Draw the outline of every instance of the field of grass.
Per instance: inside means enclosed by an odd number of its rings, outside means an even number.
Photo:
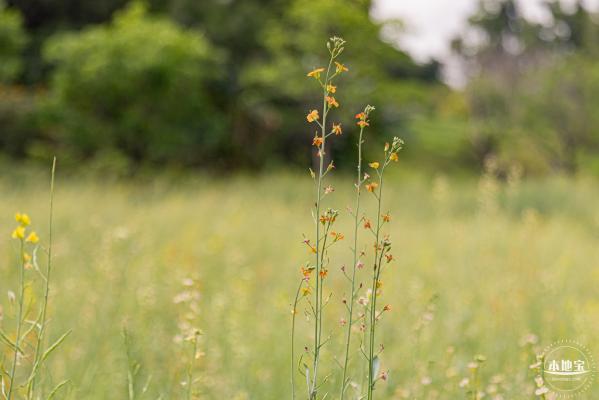
[[[309,176],[284,173],[256,177],[162,179],[132,183],[98,179],[58,179],[55,200],[55,269],[50,301],[50,341],[69,329],[74,330],[62,347],[49,358],[44,386],[67,378],[71,380],[59,399],[127,399],[127,353],[122,334],[125,325],[130,335],[130,359],[142,365],[136,376],[137,393],[149,381],[147,392],[138,399],[183,399],[189,345],[176,340],[182,318],[191,319],[203,332],[199,345],[201,353],[194,376],[199,399],[278,400],[289,398],[290,306],[300,277],[299,268],[310,256],[300,241],[312,229],[310,212],[312,188]],[[467,396],[458,383],[470,374],[466,365],[479,353],[487,358],[481,370],[481,387],[490,399],[532,399],[534,383],[528,367],[537,351],[559,339],[575,339],[585,344],[599,357],[599,181],[588,178],[500,182],[490,178],[453,180],[445,177],[430,178],[396,174],[387,180],[386,205],[393,217],[391,236],[396,263],[385,274],[382,301],[393,308],[381,321],[380,336],[385,345],[381,365],[390,372],[388,381],[376,386],[378,399],[459,399]],[[12,332],[16,311],[6,294],[17,286],[16,245],[10,237],[16,211],[29,212],[44,244],[47,240],[48,174],[0,175],[0,328]],[[347,287],[336,266],[330,267],[330,289],[334,294],[324,329],[335,337],[343,334],[341,297]],[[343,210],[352,200],[350,179],[339,178],[327,202],[342,210],[341,230],[350,236],[351,219]],[[322,355],[332,368],[341,351],[334,343]],[[339,259],[350,261],[349,241],[333,249]],[[308,330],[299,322],[298,352],[310,339]],[[6,351],[0,361],[7,368],[11,361]],[[337,388],[338,376],[332,375],[331,388]],[[180,300],[191,297],[194,307]],[[192,278],[198,287],[188,287]],[[585,398],[594,398],[592,389]]]

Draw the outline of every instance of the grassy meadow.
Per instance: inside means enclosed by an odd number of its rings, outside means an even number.
[[[182,319],[189,320],[203,331],[199,344],[201,356],[193,373],[199,399],[278,400],[289,398],[291,305],[300,277],[299,267],[311,257],[301,239],[312,230],[310,211],[313,192],[310,176],[288,172],[256,176],[163,178],[133,182],[94,178],[58,178],[55,196],[54,273],[50,301],[50,341],[71,328],[73,332],[59,350],[49,357],[42,384],[48,387],[66,378],[71,380],[56,399],[128,399],[127,370],[133,366],[135,399],[182,399],[190,344],[177,340]],[[481,369],[480,385],[490,399],[533,399],[534,381],[528,366],[535,361],[535,353],[558,339],[577,339],[599,356],[599,183],[591,178],[553,178],[525,181],[515,178],[500,182],[488,175],[478,178],[427,177],[416,174],[395,174],[386,181],[385,205],[393,217],[391,236],[396,260],[385,274],[382,301],[393,309],[382,318],[380,337],[385,346],[381,368],[389,370],[389,381],[377,385],[378,399],[457,399],[467,397],[459,382],[470,375],[467,365],[478,353],[487,357]],[[17,287],[16,244],[10,237],[16,211],[28,212],[43,244],[47,243],[48,177],[47,172],[0,174],[0,329],[12,333],[16,310],[7,293]],[[347,239],[331,251],[350,264],[351,219],[344,210],[353,200],[351,179],[338,176],[332,181],[336,190],[324,202],[341,210],[340,226]],[[328,283],[335,294],[327,310],[325,331],[336,337],[344,334],[338,320],[343,316],[340,294],[347,290],[338,265],[331,267]],[[332,343],[322,356],[332,367],[342,350]],[[299,317],[298,352],[311,340]],[[331,394],[336,393],[338,376],[331,376]],[[0,361],[9,366],[11,358],[6,350]],[[131,339],[126,347],[123,331],[125,325]],[[28,294],[27,302],[35,303],[41,300]]]

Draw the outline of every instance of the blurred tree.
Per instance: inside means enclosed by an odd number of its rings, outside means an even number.
[[[81,156],[89,156],[105,149],[116,149],[135,161],[163,162],[168,161],[177,164],[191,165],[199,163],[205,157],[218,157],[215,153],[226,141],[227,128],[222,113],[213,104],[207,82],[216,78],[219,72],[219,55],[199,33],[182,29],[167,19],[149,16],[140,2],[132,5],[117,14],[110,25],[89,28],[78,34],[63,34],[50,39],[45,50],[48,59],[55,63],[52,84],[52,100],[59,116],[59,141]]]
[[[489,155],[497,155],[504,164],[517,162],[525,165],[529,171],[544,172],[557,169],[572,171],[576,169],[577,155],[584,146],[594,149],[590,125],[580,123],[589,119],[583,116],[589,91],[597,89],[593,84],[592,62],[588,62],[594,54],[599,32],[594,15],[577,2],[568,10],[564,10],[558,1],[544,2],[549,18],[543,23],[534,23],[525,19],[514,0],[488,1],[481,1],[479,12],[469,20],[475,34],[461,36],[452,43],[471,79],[466,89],[471,117],[471,137],[476,156],[481,166]],[[467,37],[477,37],[474,42]],[[581,61],[580,57],[586,58],[587,62]],[[562,102],[568,98],[568,105]]]
[[[22,67],[22,52],[25,46],[27,39],[26,34],[22,26],[22,19],[19,13],[6,8],[2,0],[0,0],[0,60],[0,83],[5,83],[13,81],[20,72]]]
[[[369,18],[370,1],[354,0],[325,0],[317,2],[306,0],[293,0],[279,17],[266,21],[260,38],[266,50],[253,60],[243,72],[241,79],[243,89],[239,101],[246,112],[247,126],[258,127],[250,139],[259,143],[264,152],[279,154],[281,158],[296,160],[302,157],[304,165],[310,143],[308,139],[313,134],[306,125],[304,117],[297,110],[306,110],[316,106],[314,102],[316,89],[304,74],[312,69],[322,65],[326,52],[324,45],[325,39],[335,35],[343,37],[348,43],[342,58],[350,69],[346,77],[340,80],[340,88],[336,96],[344,107],[343,116],[335,117],[345,124],[347,134],[351,134],[355,123],[351,118],[369,102],[377,107],[373,125],[379,132],[392,126],[396,132],[407,126],[407,115],[421,109],[425,109],[434,97],[434,89],[438,89],[438,64],[418,65],[406,54],[380,39],[381,26]],[[353,140],[337,141],[337,160],[343,162],[343,156],[353,154]],[[239,146],[243,146],[242,138],[249,135],[241,135]]]
[[[12,8],[19,11],[23,17],[25,27],[31,39],[25,51],[24,69],[20,79],[22,83],[31,84],[38,84],[46,80],[49,69],[42,59],[41,50],[46,39],[56,32],[82,28],[89,24],[101,23],[110,20],[113,12],[123,7],[130,0],[6,0],[8,5]]]

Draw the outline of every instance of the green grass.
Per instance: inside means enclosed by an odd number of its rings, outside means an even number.
[[[143,183],[90,179],[58,179],[55,202],[54,272],[50,303],[50,341],[71,328],[74,332],[49,361],[45,386],[70,377],[71,381],[62,399],[127,399],[127,354],[122,335],[124,324],[130,333],[132,357],[142,365],[138,378],[140,388],[152,375],[146,398],[183,399],[188,348],[174,342],[178,320],[186,310],[172,301],[183,289],[182,280],[191,277],[198,280],[201,294],[198,325],[204,332],[199,344],[202,355],[196,368],[197,386],[203,399],[236,399],[279,400],[289,398],[289,358],[290,304],[299,279],[299,268],[309,257],[300,235],[311,232],[310,201],[312,193],[309,175],[281,174],[256,177],[161,179]],[[493,181],[486,185],[474,180],[431,179],[409,175],[393,175],[386,185],[386,206],[394,217],[391,225],[394,256],[398,259],[385,274],[381,303],[393,306],[380,325],[380,335],[386,349],[382,356],[382,368],[391,370],[389,381],[377,385],[377,399],[456,399],[466,397],[458,382],[468,374],[466,364],[478,353],[488,357],[482,369],[483,390],[495,375],[503,375],[499,388],[508,399],[531,399],[532,377],[528,370],[534,352],[518,343],[528,332],[539,336],[538,350],[558,339],[577,339],[599,355],[599,213],[599,185],[594,180],[555,178],[506,186]],[[47,174],[6,174],[0,178],[0,302],[3,311],[0,326],[11,331],[15,312],[5,293],[16,288],[16,248],[10,237],[16,211],[29,212],[44,243],[47,238]],[[330,266],[330,282],[334,295],[324,330],[341,338],[342,294],[347,288],[337,266]],[[350,180],[342,178],[333,183],[337,190],[324,202],[343,210],[352,201]],[[348,262],[351,258],[348,239],[331,251]],[[343,353],[334,344],[322,355],[329,364]],[[298,350],[310,341],[299,318]],[[340,228],[350,235],[351,217],[343,211]],[[430,376],[432,384],[421,383]]]

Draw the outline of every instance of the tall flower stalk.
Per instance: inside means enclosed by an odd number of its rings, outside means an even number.
[[[318,158],[318,167],[316,172],[309,169],[315,185],[315,194],[313,216],[315,226],[313,239],[304,238],[303,242],[314,256],[313,262],[308,262],[301,269],[302,276],[292,309],[292,380],[292,398],[295,399],[295,382],[294,378],[295,360],[295,317],[298,301],[306,298],[313,318],[313,345],[309,355],[312,359],[311,366],[304,362],[300,371],[306,379],[307,393],[310,400],[316,399],[319,388],[326,379],[321,380],[319,371],[322,345],[327,342],[323,340],[323,310],[328,300],[324,295],[324,284],[328,274],[327,267],[328,263],[327,254],[328,249],[337,242],[343,239],[343,235],[332,230],[338,216],[339,212],[331,208],[323,209],[323,197],[335,190],[330,186],[324,187],[325,176],[334,168],[333,160],[325,165],[327,139],[332,135],[342,135],[342,129],[340,124],[334,123],[329,126],[327,122],[331,110],[340,106],[334,95],[338,89],[334,84],[334,78],[349,70],[336,60],[343,51],[345,40],[334,36],[326,43],[329,54],[327,67],[318,67],[306,75],[317,81],[322,91],[322,108],[320,112],[314,109],[309,112],[306,117],[307,122],[318,126],[312,141]],[[315,279],[310,279],[313,274]]]
[[[378,179],[366,185],[367,190],[373,194],[377,200],[377,212],[375,228],[370,227],[371,223],[367,224],[375,238],[374,249],[374,258],[372,276],[372,284],[370,290],[371,297],[369,309],[368,329],[369,331],[367,355],[368,367],[368,377],[367,400],[372,400],[376,382],[380,379],[386,379],[386,372],[379,375],[380,363],[379,356],[384,347],[376,348],[376,331],[377,323],[384,312],[391,310],[387,304],[382,310],[377,311],[378,298],[382,287],[381,274],[384,266],[394,260],[391,251],[391,242],[388,235],[383,235],[382,230],[384,224],[389,222],[391,218],[389,213],[382,214],[382,205],[384,178],[385,170],[392,161],[398,161],[398,151],[403,147],[403,141],[397,137],[394,137],[392,144],[386,143],[384,149],[384,160],[382,164],[377,161],[368,164],[375,171]]]
[[[31,218],[25,213],[16,213],[15,218],[18,225],[12,232],[12,238],[18,241],[19,249],[18,259],[19,277],[19,291],[14,342],[10,340],[7,335],[0,331],[0,339],[13,350],[12,364],[8,379],[8,390],[4,391],[5,387],[3,376],[0,377],[1,394],[5,400],[20,398],[30,400],[44,398],[52,399],[64,385],[68,384],[68,380],[62,381],[53,388],[48,396],[44,396],[42,392],[37,385],[40,371],[44,363],[53,352],[57,350],[71,332],[69,330],[48,346],[45,342],[48,325],[48,316],[49,298],[52,270],[52,242],[54,195],[54,185],[56,165],[54,158],[50,186],[50,201],[48,247],[39,246],[39,238],[35,231],[31,230]],[[27,316],[32,310],[30,304],[25,311],[25,287],[34,287],[28,279],[30,275],[30,271],[38,274],[42,281],[42,301],[36,318],[32,320]],[[45,249],[47,256],[46,270],[42,270],[37,262],[37,253],[39,249]],[[19,357],[31,360],[30,371],[18,373]],[[18,375],[27,378],[21,382],[16,381]],[[33,335],[35,339],[28,339]]]
[[[343,369],[340,394],[340,400],[344,399],[348,381],[348,370],[350,354],[352,330],[354,323],[354,308],[356,297],[358,293],[356,289],[356,272],[361,263],[362,252],[358,250],[359,240],[359,226],[364,218],[360,216],[360,204],[361,190],[364,183],[369,178],[368,174],[362,175],[362,146],[364,142],[363,137],[364,130],[368,123],[369,114],[374,110],[373,106],[367,105],[363,112],[355,116],[359,119],[358,124],[360,127],[359,137],[357,145],[358,152],[357,171],[357,176],[355,186],[356,191],[355,206],[351,213],[354,218],[354,238],[352,251],[353,253],[353,261],[351,275],[348,275],[344,269],[344,273],[349,280],[350,284],[350,299],[349,304],[345,302],[347,308],[348,316],[346,323],[347,325],[347,331],[345,341],[345,351],[343,363]]]
[[[49,299],[50,286],[52,271],[52,240],[54,196],[54,189],[56,165],[56,159],[54,157],[51,172],[50,191],[49,214],[49,228],[48,237],[47,260],[44,283],[45,283],[41,313],[39,323],[39,330],[35,344],[33,366],[27,386],[27,399],[33,399],[35,388],[37,373],[41,365],[44,348],[44,342],[47,325],[47,314]]]
[[[327,67],[316,68],[306,75],[318,83],[322,91],[322,110],[312,109],[306,116],[307,122],[317,127],[311,144],[316,148],[318,163],[316,171],[310,170],[315,189],[314,206],[312,213],[314,221],[314,238],[304,237],[303,242],[314,258],[301,266],[301,277],[292,306],[291,337],[291,399],[296,400],[296,368],[305,379],[307,400],[328,399],[329,393],[320,394],[322,388],[332,373],[321,373],[321,348],[333,338],[323,336],[324,317],[323,312],[333,294],[325,295],[325,284],[327,280],[330,261],[328,254],[329,248],[344,239],[344,235],[333,228],[340,212],[324,205],[324,197],[334,191],[333,187],[325,183],[325,178],[334,168],[333,161],[326,160],[327,141],[333,135],[342,135],[342,129],[339,123],[328,123],[330,110],[340,106],[334,95],[337,90],[333,80],[349,69],[337,60],[344,48],[345,40],[333,36],[327,43],[329,54]],[[386,167],[393,161],[398,161],[397,152],[401,149],[402,141],[397,138],[385,146],[382,167],[377,161],[368,165],[377,172],[378,180],[372,181],[370,175],[363,172],[362,159],[365,127],[369,126],[369,115],[375,108],[369,105],[355,117],[360,128],[357,146],[357,176],[355,184],[355,208],[350,210],[353,220],[353,264],[351,269],[340,268],[349,282],[349,303],[345,298],[348,319],[342,318],[341,324],[346,326],[344,333],[344,353],[339,363],[341,370],[340,399],[344,400],[351,375],[362,376],[364,380],[368,379],[368,394],[360,397],[371,399],[378,367],[378,356],[374,351],[376,322],[382,313],[390,309],[387,305],[380,313],[376,314],[376,304],[380,286],[380,274],[384,258],[388,264],[392,259],[388,236],[382,236],[382,225],[390,220],[390,216],[381,214],[383,177]],[[358,282],[358,272],[364,265],[362,259],[367,253],[360,243],[359,226],[362,224],[375,235],[374,263],[372,293],[372,304],[368,303],[368,293],[360,295],[364,285]],[[307,303],[306,315],[313,324],[313,346],[304,346],[305,351],[296,362],[295,348],[297,307],[303,301]],[[353,325],[359,323],[363,336],[359,347],[368,362],[355,366],[362,372],[352,373],[350,364]],[[378,202],[376,229],[372,229],[372,223],[361,214],[361,194],[364,187],[376,197]],[[358,316],[355,310],[357,303],[362,307]],[[366,379],[365,369],[370,374]]]

